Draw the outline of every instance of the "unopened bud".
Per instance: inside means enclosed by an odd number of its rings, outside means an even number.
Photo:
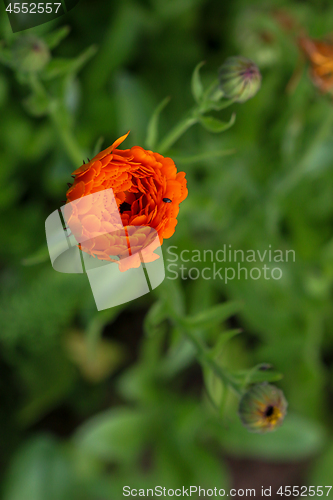
[[[256,64],[249,59],[241,56],[228,57],[219,70],[219,87],[226,98],[235,100],[237,102],[242,103],[253,97],[258,91],[261,85],[261,74]]]
[[[282,391],[276,387],[266,382],[254,385],[242,396],[239,407],[239,416],[244,426],[251,432],[263,433],[272,431],[281,425],[286,414],[288,404]]]
[[[15,42],[12,48],[13,61],[17,70],[23,72],[37,72],[44,68],[44,66],[50,61],[50,52],[45,42],[34,35],[21,35]]]

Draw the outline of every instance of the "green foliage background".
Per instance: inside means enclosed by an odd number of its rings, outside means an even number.
[[[327,1],[239,0],[125,0],[121,2],[82,1],[72,12],[57,20],[27,31],[44,39],[52,49],[52,59],[41,75],[48,97],[16,66],[8,67],[7,50],[22,33],[13,35],[2,4],[0,23],[1,36],[0,67],[0,240],[0,454],[2,497],[6,500],[82,499],[121,498],[123,485],[146,488],[161,484],[171,488],[187,485],[228,488],[232,481],[225,463],[225,455],[282,462],[309,460],[310,466],[304,483],[329,486],[333,464],[332,415],[333,401],[333,315],[332,311],[333,257],[333,109],[331,96],[321,95],[311,82],[295,41],[299,26],[315,39],[330,34],[333,8]],[[219,250],[225,244],[237,249],[295,249],[296,261],[282,264],[282,280],[191,280],[167,280],[152,293],[123,306],[97,313],[87,279],[83,276],[60,274],[52,270],[45,248],[44,219],[62,204],[71,172],[89,155],[106,146],[131,129],[125,147],[145,144],[148,123],[157,105],[168,95],[172,99],[160,115],[159,131],[162,138],[193,104],[190,82],[194,67],[205,59],[201,72],[205,87],[216,77],[217,70],[227,56],[240,54],[256,61],[263,75],[262,88],[252,100],[213,114],[226,122],[235,111],[236,124],[223,134],[212,134],[196,124],[168,152],[188,178],[189,196],[181,206],[175,235],[163,245],[165,259],[170,244],[182,249]],[[196,331],[209,346],[218,346],[215,359],[238,378],[247,377],[251,367],[266,361],[284,375],[279,383],[289,402],[289,412],[283,427],[271,435],[252,435],[241,427],[237,414],[237,399],[207,367],[201,370],[193,347],[184,334],[184,324]],[[218,342],[230,328],[240,328],[244,332],[226,343]],[[280,20],[291,17],[296,27],[288,31]],[[224,302],[230,309],[213,309]],[[224,157],[214,153],[235,150]],[[276,372],[265,377],[278,381]],[[194,267],[205,268],[207,263],[195,263]]]

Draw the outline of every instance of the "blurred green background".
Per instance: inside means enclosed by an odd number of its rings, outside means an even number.
[[[199,485],[205,488],[250,488],[273,487],[272,497],[280,485],[332,485],[333,455],[332,417],[333,403],[333,316],[332,307],[333,263],[333,109],[331,96],[320,94],[309,78],[307,65],[300,55],[296,36],[302,32],[320,40],[332,31],[333,6],[329,1],[237,0],[131,0],[82,2],[62,18],[24,32],[13,34],[2,4],[0,23],[0,123],[0,231],[2,243],[0,253],[0,457],[1,496],[6,500],[82,500],[121,499],[123,485],[139,488]],[[98,313],[86,276],[54,272],[45,249],[44,220],[63,203],[71,173],[83,161],[131,129],[124,148],[145,144],[148,123],[156,107],[167,95],[172,99],[160,115],[160,137],[164,136],[193,104],[190,82],[193,69],[201,61],[207,61],[201,70],[205,87],[216,77],[219,66],[230,55],[243,55],[255,61],[262,74],[262,87],[254,99],[214,114],[226,121],[236,112],[236,124],[223,134],[212,134],[196,124],[168,152],[188,178],[189,197],[181,205],[175,235],[163,244],[164,258],[170,245],[183,249],[221,249],[225,243],[235,249],[295,249],[296,261],[280,264],[284,276],[279,280],[213,280],[167,279],[153,292],[125,305]],[[200,367],[193,348],[172,319],[173,313],[191,317],[230,300],[241,305],[227,320],[203,325],[200,334],[211,347],[225,330],[242,327],[243,332],[225,344],[218,360],[230,371],[246,370],[259,363],[270,363],[284,378],[277,382],[289,401],[288,415],[282,427],[272,434],[253,435],[241,426],[237,413],[238,400],[213,375]],[[48,97],[39,89],[37,80],[22,72],[21,62],[8,52],[25,33],[33,33],[50,46],[52,57],[40,75]],[[233,149],[233,154],[216,157],[215,152]],[[208,267],[199,262],[187,267]]]

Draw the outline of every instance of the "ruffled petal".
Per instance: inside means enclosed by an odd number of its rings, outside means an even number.
[[[128,269],[140,267],[142,257],[145,262],[152,262],[159,258],[153,251],[167,238],[171,237],[175,230],[180,203],[188,196],[187,185],[184,172],[178,172],[175,164],[172,159],[138,146],[123,151],[116,148],[128,137],[129,132],[117,140],[109,147],[99,153],[88,163],[83,165],[73,172],[75,176],[73,186],[67,191],[67,200],[74,203],[69,204],[67,223],[77,240],[83,239],[81,246],[83,251],[96,258],[116,262],[122,272]],[[108,189],[112,189],[114,195],[107,199]],[[95,192],[93,203],[91,196],[86,196]],[[166,198],[172,202],[162,201]],[[157,239],[155,230],[159,234]]]

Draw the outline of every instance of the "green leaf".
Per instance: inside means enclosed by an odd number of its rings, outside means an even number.
[[[63,350],[56,346],[44,352],[39,356],[35,356],[33,360],[33,370],[28,358],[26,362],[21,362],[17,370],[23,382],[22,385],[25,391],[25,397],[22,405],[17,414],[17,419],[20,425],[26,427],[34,423],[63,401],[68,395],[73,387],[74,382],[76,378],[76,374],[69,360],[63,356]]]
[[[219,356],[224,347],[226,343],[234,337],[242,332],[242,330],[240,329],[233,329],[224,332],[220,334],[217,341],[215,346],[213,347],[211,351],[213,355]]]
[[[230,100],[213,101],[209,100],[205,101],[205,107],[207,111],[209,110],[213,110],[218,111],[222,110],[228,107],[234,103],[235,102],[234,99],[228,99]]]
[[[203,372],[204,383],[206,391],[209,401],[213,406],[218,413],[221,418],[224,413],[227,398],[228,394],[228,387],[208,366],[202,366]]]
[[[163,377],[170,378],[176,375],[180,371],[187,367],[192,362],[197,352],[196,347],[185,339],[182,337],[182,341],[177,344],[169,349],[167,353],[161,361],[159,368],[159,374]]]
[[[253,370],[245,370],[234,372],[232,372],[232,376],[241,384],[245,386],[256,383],[267,382],[275,382],[280,380],[284,377],[281,373],[271,370],[264,371],[260,371],[258,368]]]
[[[46,436],[41,436],[27,441],[17,452],[11,465],[5,483],[3,500],[70,500],[74,498],[75,486],[74,473],[69,459],[64,453],[59,445],[53,438]]]
[[[63,39],[67,37],[69,33],[71,28],[68,26],[64,26],[52,32],[47,34],[43,37],[45,42],[49,48],[51,50],[55,48],[60,44]]]
[[[158,139],[158,128],[159,118],[160,114],[169,102],[170,101],[170,97],[166,97],[157,107],[153,113],[150,120],[147,128],[146,147],[151,150],[154,149]]]
[[[163,283],[159,287],[157,290],[157,295],[161,298],[165,305],[167,309],[168,313],[171,317],[177,317],[182,316],[185,312],[185,300],[184,291],[182,287],[181,282],[177,280],[165,279]]]
[[[241,307],[240,303],[236,302],[229,302],[220,304],[197,314],[193,316],[188,316],[180,320],[183,327],[187,329],[205,329],[217,325],[221,323],[234,314],[239,311]]]
[[[30,266],[42,263],[47,261],[50,259],[49,252],[46,244],[42,246],[38,250],[28,257],[22,259],[21,263],[26,266]]]
[[[199,120],[202,125],[209,131],[215,133],[219,133],[224,131],[228,129],[235,123],[236,115],[237,114],[233,113],[230,118],[229,122],[224,122],[220,120],[210,116],[201,116]]]
[[[86,337],[90,352],[92,356],[94,356],[98,344],[102,336],[102,332],[106,324],[112,323],[126,306],[126,304],[122,304],[117,306],[101,311],[97,314],[95,314],[86,327]]]
[[[153,372],[146,364],[142,363],[133,366],[125,371],[123,373],[117,380],[116,385],[117,393],[128,401],[143,402],[150,402],[156,400],[156,390],[154,387],[155,383],[156,371]]]
[[[251,368],[253,369],[248,370],[248,375],[245,383],[249,384],[256,383],[266,381],[275,381],[283,379],[283,374],[277,372],[272,369],[272,365],[265,363],[261,363]]]
[[[156,332],[156,328],[163,320],[167,318],[168,314],[163,301],[156,301],[152,306],[145,317],[144,322],[144,329],[147,335],[150,336]]]
[[[4,74],[0,74],[0,109],[6,102],[9,91],[9,83],[6,78]]]
[[[44,116],[48,113],[49,107],[49,100],[47,96],[40,93],[34,93],[24,100],[23,104],[29,114],[33,116],[39,117]]]
[[[117,69],[121,67],[125,67],[132,54],[136,50],[138,39],[149,25],[151,15],[149,10],[144,8],[136,2],[120,2],[112,15],[112,22],[108,24],[103,35],[103,42],[97,56],[92,64],[92,69],[88,78],[90,78],[89,85],[95,91],[104,87],[110,76]],[[156,23],[152,18],[151,25],[155,27]],[[98,73],[98,78],[95,77]]]
[[[12,52],[9,50],[3,47],[3,42],[0,42],[0,63],[1,63],[8,67],[13,68],[15,66],[12,60]]]
[[[333,444],[331,439],[328,448],[323,455],[319,457],[316,461],[312,471],[310,472],[309,477],[307,482],[312,485],[319,486],[323,486],[324,496],[333,499],[333,487],[330,491],[329,495],[327,495],[328,489],[326,485],[332,485],[333,456]]]
[[[146,413],[138,410],[118,407],[100,414],[90,419],[79,428],[74,437],[75,442],[81,452],[106,461],[114,460],[120,462],[125,462],[135,458],[149,436],[150,424],[150,420]]]
[[[56,58],[50,61],[50,62],[44,70],[41,75],[44,81],[50,80],[64,75],[76,73],[94,56],[97,51],[97,45],[93,45],[88,48],[81,54],[77,58],[69,59]]]
[[[71,322],[79,306],[86,300],[93,301],[89,286],[86,287],[81,275],[56,273],[50,265],[33,273],[35,276],[30,278],[30,282],[16,288],[11,292],[4,290],[0,297],[0,332],[1,344],[8,349],[12,349],[19,345],[22,352],[45,355],[51,345],[53,350],[55,338],[59,336]],[[36,372],[37,366],[34,366],[32,373]],[[56,373],[56,366],[53,372]],[[45,371],[45,366],[41,369]]]
[[[104,137],[102,136],[100,136],[96,142],[95,147],[93,149],[92,157],[96,156],[102,149],[102,146],[104,141]]]
[[[213,485],[219,490],[226,487],[229,480],[226,465],[219,459],[218,454],[213,453],[202,445],[192,444],[193,443],[187,445],[187,449],[186,458],[189,470],[191,471],[193,483],[200,484],[202,488],[206,488],[209,489]]]
[[[304,460],[318,453],[324,445],[325,437],[324,429],[317,423],[294,414],[288,414],[281,428],[279,428],[274,432],[261,435],[248,432],[242,425],[239,419],[228,425],[228,433],[222,428],[217,429],[217,438],[228,453],[245,458],[280,461]]]
[[[199,105],[202,100],[203,94],[203,86],[201,81],[200,72],[201,67],[205,64],[205,61],[201,61],[194,69],[191,81],[191,86],[192,94],[195,100]]]
[[[11,181],[6,181],[6,188],[0,192],[0,211],[7,207],[13,206],[16,201],[24,191],[24,184],[18,179],[16,178]]]

